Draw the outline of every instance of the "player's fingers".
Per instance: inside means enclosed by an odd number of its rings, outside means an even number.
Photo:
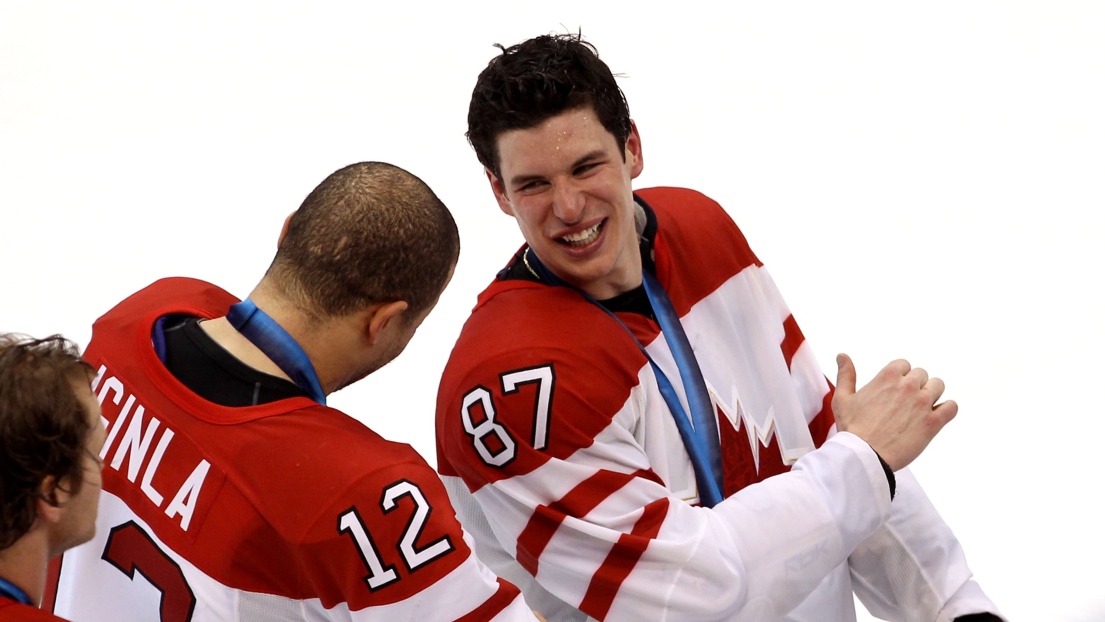
[[[904,376],[910,372],[911,366],[907,360],[903,359],[898,359],[890,362],[884,367],[884,371],[888,373],[892,373],[898,376]]]
[[[836,360],[838,365],[837,387],[836,392],[845,395],[850,395],[855,393],[856,383],[856,372],[853,362],[847,354],[839,353]]]
[[[941,427],[952,420],[958,414],[958,404],[953,400],[949,400],[935,405],[933,412],[941,423]]]
[[[933,404],[941,397],[945,389],[945,383],[939,378],[930,378],[922,388],[924,392],[928,395]]]
[[[909,370],[905,377],[915,382],[918,388],[924,388],[926,383],[930,380],[927,371],[920,367]]]

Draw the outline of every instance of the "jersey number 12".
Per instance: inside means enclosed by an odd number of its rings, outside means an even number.
[[[385,488],[380,506],[386,514],[395,509],[400,498],[409,497],[415,505],[415,510],[397,545],[400,555],[409,573],[429,562],[454,550],[448,535],[418,549],[415,542],[422,532],[431,510],[421,490],[413,482],[402,480]],[[375,591],[400,579],[393,566],[384,566],[377,548],[356,508],[351,508],[339,516],[339,532],[351,535],[369,572],[364,579],[371,591]]]

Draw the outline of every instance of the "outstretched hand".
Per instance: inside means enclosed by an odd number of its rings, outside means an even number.
[[[930,378],[924,369],[911,367],[907,361],[899,359],[888,364],[867,384],[856,391],[856,370],[849,356],[840,353],[837,357],[838,371],[837,385],[832,404],[838,429],[855,434],[868,443],[895,472],[913,461],[936,435],[957,414],[958,406],[953,400],[937,404],[946,387],[940,378]]]

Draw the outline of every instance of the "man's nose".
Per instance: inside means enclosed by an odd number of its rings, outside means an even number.
[[[580,221],[584,215],[584,209],[586,202],[586,196],[573,180],[559,182],[555,187],[553,199],[554,203],[553,208],[554,213],[558,219],[567,224],[573,224]]]

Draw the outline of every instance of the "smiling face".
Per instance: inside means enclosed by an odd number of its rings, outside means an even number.
[[[643,168],[640,138],[634,125],[625,145],[618,145],[613,135],[604,128],[592,110],[588,107],[565,111],[531,128],[504,132],[497,140],[502,179],[488,170],[487,175],[501,209],[515,218],[529,247],[555,275],[599,300],[605,300],[639,286],[643,278],[631,184]]]

